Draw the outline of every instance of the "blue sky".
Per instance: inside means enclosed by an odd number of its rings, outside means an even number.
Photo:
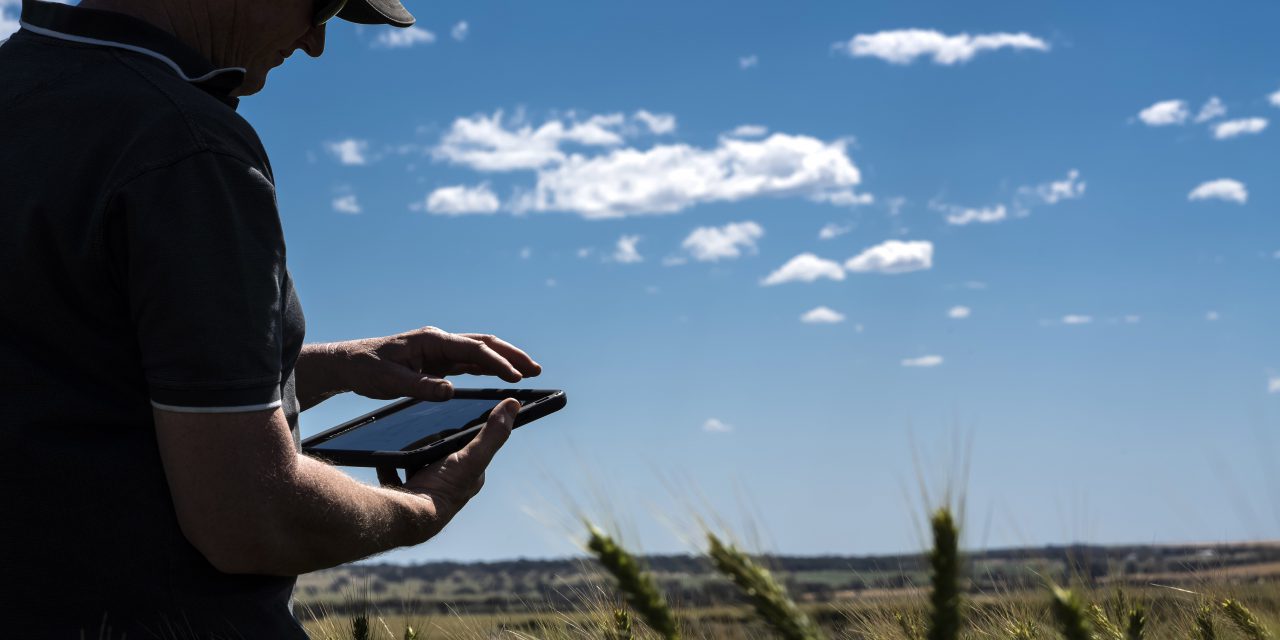
[[[915,456],[937,487],[960,435],[971,438],[967,534],[970,546],[1242,539],[1280,536],[1280,278],[1280,200],[1275,183],[1280,87],[1275,3],[681,3],[449,3],[411,4],[422,31],[393,43],[385,29],[332,24],[321,60],[295,56],[240,108],[271,152],[293,271],[313,342],[382,335],[423,325],[496,333],[526,348],[546,369],[532,385],[566,389],[570,407],[514,436],[491,469],[485,490],[436,541],[389,556],[402,561],[562,555],[574,551],[563,523],[572,500],[622,521],[634,543],[648,551],[689,551],[681,536],[695,504],[707,504],[731,522],[752,521],[769,549],[787,553],[874,553],[918,549]],[[338,398],[303,415],[307,435],[378,405],[358,398]]]

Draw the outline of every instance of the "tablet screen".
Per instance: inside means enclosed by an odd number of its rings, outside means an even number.
[[[319,450],[374,451],[398,451],[425,446],[431,442],[448,436],[481,419],[499,403],[500,399],[455,399],[443,402],[417,402],[395,412],[340,434],[311,448]]]

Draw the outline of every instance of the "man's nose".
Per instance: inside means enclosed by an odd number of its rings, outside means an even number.
[[[326,25],[322,24],[312,28],[301,38],[297,41],[296,46],[304,51],[313,58],[321,56],[325,48],[326,30]]]

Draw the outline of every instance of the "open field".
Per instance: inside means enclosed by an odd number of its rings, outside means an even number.
[[[1280,543],[1101,547],[1084,546],[986,551],[960,556],[955,583],[963,627],[955,638],[1058,638],[1062,632],[1052,615],[1052,584],[1073,586],[1091,616],[1094,604],[1107,621],[1095,617],[1089,637],[1095,640],[1124,640],[1135,637],[1127,626],[1135,608],[1144,612],[1143,638],[1262,638],[1241,634],[1221,607],[1226,599],[1242,602],[1263,627],[1280,631]],[[597,552],[597,558],[489,563],[436,563],[412,566],[358,565],[307,575],[299,583],[299,613],[315,638],[578,638],[671,637],[644,626],[641,605],[628,593],[639,586],[619,586],[617,568]],[[763,568],[797,615],[813,622],[809,635],[792,636],[769,623],[751,594],[767,588],[748,584],[708,556],[663,556],[633,559],[673,612],[680,637],[729,639],[775,637],[934,640],[929,628],[937,577],[934,554],[875,557],[740,557]],[[352,627],[356,620],[368,622],[367,636]],[[618,614],[630,624],[628,633],[618,631]],[[1205,619],[1213,635],[1205,636]],[[419,635],[405,636],[409,627]]]

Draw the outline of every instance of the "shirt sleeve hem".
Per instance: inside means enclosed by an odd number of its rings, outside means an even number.
[[[200,406],[194,407],[163,404],[152,400],[151,404],[154,408],[166,411],[181,413],[214,414],[254,412],[274,409],[282,407],[282,401],[278,400],[268,403],[253,405],[211,407],[207,406]]]

